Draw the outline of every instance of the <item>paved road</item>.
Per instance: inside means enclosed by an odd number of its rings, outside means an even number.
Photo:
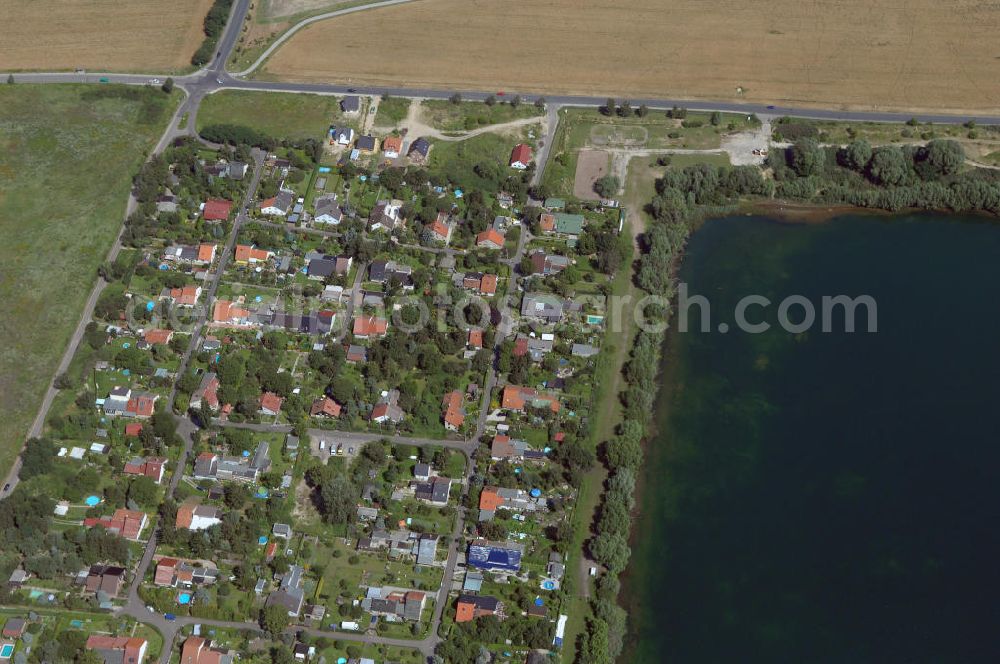
[[[203,289],[203,304],[188,347],[183,356],[176,374],[179,378],[185,374],[191,358],[202,344],[202,338],[209,314],[211,304],[214,300],[226,269],[234,253],[240,228],[248,219],[247,209],[253,204],[262,175],[263,163],[266,155],[262,150],[255,149],[251,152],[254,163],[254,171],[248,188],[220,257],[218,266],[210,281],[207,289]],[[175,381],[168,402],[168,411],[173,411],[179,381]]]

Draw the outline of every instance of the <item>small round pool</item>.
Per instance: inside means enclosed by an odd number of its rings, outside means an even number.
[[[91,495],[86,497],[84,501],[87,506],[92,507],[96,506],[102,502],[102,500],[99,496]]]
[[[543,589],[550,590],[554,590],[555,588],[555,584],[554,582],[549,580],[544,580],[541,585]]]
[[[189,604],[191,597],[189,593],[180,593],[178,596],[178,603],[182,605]]]

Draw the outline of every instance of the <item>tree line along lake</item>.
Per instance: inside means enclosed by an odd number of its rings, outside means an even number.
[[[977,218],[923,214],[894,216],[845,215],[823,223],[791,224],[763,217],[729,217],[708,221],[691,237],[679,276],[693,294],[702,294],[711,302],[712,331],[669,332],[653,439],[648,442],[623,599],[630,618],[629,646],[620,661],[641,663],[738,662],[1000,662],[1000,439],[1000,223]],[[864,314],[851,334],[835,316],[831,332],[821,332],[819,319],[809,331],[790,333],[777,327],[777,302],[790,295],[803,295],[819,309],[822,296],[869,294],[877,303],[877,333],[868,333]],[[733,311],[741,297],[762,294],[775,304],[748,310],[747,318],[772,322],[770,331],[757,335],[735,330]],[[716,322],[728,322],[730,331],[719,333]]]

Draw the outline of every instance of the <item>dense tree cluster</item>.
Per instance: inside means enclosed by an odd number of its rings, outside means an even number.
[[[829,204],[841,204],[894,211],[909,208],[1000,213],[1000,177],[997,173],[980,169],[963,170],[965,156],[961,145],[952,140],[932,140],[923,146],[906,145],[902,146],[889,145],[873,148],[865,139],[858,139],[842,148],[820,146],[813,138],[802,138],[785,150],[776,150],[769,155],[768,165],[773,169],[777,196]]]

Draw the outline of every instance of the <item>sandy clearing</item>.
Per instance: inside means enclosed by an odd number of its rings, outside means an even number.
[[[213,0],[172,0],[168,4],[158,0],[15,0],[0,2],[0,22],[3,26],[3,37],[0,41],[0,70],[53,70],[83,68],[100,70],[159,72],[180,70],[190,66],[190,59],[203,40],[203,21]]]
[[[579,152],[574,183],[574,194],[577,198],[585,200],[600,200],[600,196],[593,190],[593,186],[596,181],[608,173],[609,153],[603,151],[583,149]]]
[[[868,0],[768,0],[753,3],[731,0],[706,3],[695,0],[631,0],[627,3],[609,3],[604,0],[432,0],[365,12],[322,22],[301,31],[267,62],[265,76],[297,81],[329,81],[510,91],[739,100],[794,105],[893,110],[1000,111],[1000,41],[1000,2],[915,0],[873,3]],[[430,39],[405,39],[405,49],[370,48],[374,35],[431,35]]]

